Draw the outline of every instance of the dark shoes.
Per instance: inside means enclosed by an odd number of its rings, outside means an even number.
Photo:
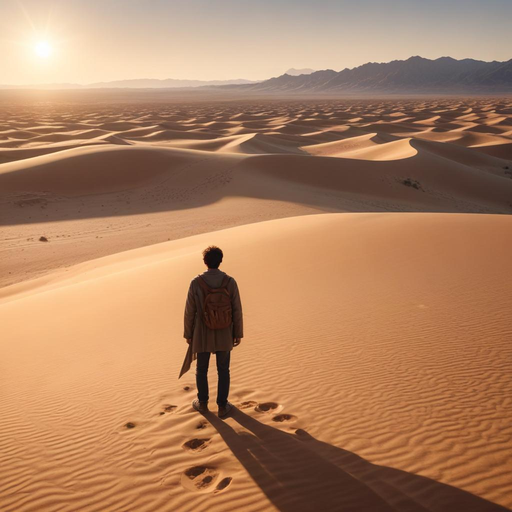
[[[218,411],[218,417],[223,419],[227,417],[231,413],[233,406],[229,401],[223,406],[219,406]],[[197,411],[203,413],[208,412],[208,402],[203,402],[196,399],[192,403],[192,407]]]
[[[222,419],[228,416],[232,410],[233,409],[233,405],[229,402],[227,402],[225,406],[219,406],[218,411],[218,417]]]
[[[208,410],[208,402],[204,402],[200,401],[197,399],[195,399],[192,403],[193,408],[197,411],[200,412],[207,412]]]

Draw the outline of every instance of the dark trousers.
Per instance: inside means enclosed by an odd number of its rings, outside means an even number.
[[[226,405],[228,398],[230,382],[230,372],[229,368],[231,351],[215,351],[218,376],[217,405],[222,406]],[[210,358],[210,352],[199,352],[197,355],[196,382],[198,393],[197,392],[198,399],[202,402],[207,402],[209,399],[209,390],[207,377]]]

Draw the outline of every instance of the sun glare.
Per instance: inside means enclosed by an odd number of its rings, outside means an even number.
[[[47,58],[51,55],[52,51],[51,45],[46,41],[39,41],[35,46],[35,52],[39,57],[43,58]]]

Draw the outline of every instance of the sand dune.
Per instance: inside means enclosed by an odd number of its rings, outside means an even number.
[[[53,510],[287,510],[335,510],[389,511],[422,510],[449,512],[456,510],[499,511],[512,506],[511,465],[511,326],[509,319],[512,280],[507,269],[512,248],[511,216],[407,213],[323,214],[268,221],[194,236],[90,261],[53,277],[4,288],[0,305],[1,340],[16,338],[16,343],[0,344],[2,366],[0,502],[6,512]],[[185,348],[182,333],[183,298],[191,277],[201,270],[200,251],[212,242],[225,249],[224,269],[238,278],[246,317],[245,339],[233,354],[232,401],[241,409],[223,423],[211,414],[203,418],[189,406],[195,392],[193,372],[176,381]],[[302,299],[301,290],[314,291],[315,301]]]
[[[183,139],[173,140],[167,143],[166,146],[203,151],[207,151],[223,153],[230,153],[246,155],[255,154],[304,154],[299,146],[303,141],[294,137],[284,136],[277,134],[270,133],[266,135],[253,133],[242,133],[207,140]]]
[[[5,164],[0,169],[0,178],[3,193],[26,191],[37,193],[48,191],[57,194],[77,195],[98,194],[129,189],[150,182],[158,176],[172,174],[175,168],[183,167],[184,161],[188,164],[202,157],[189,153],[184,154],[177,150],[171,150],[152,148],[107,145],[102,147],[88,146],[61,151],[55,154],[40,156]]]
[[[398,160],[411,157],[418,153],[409,143],[411,139],[402,139],[390,142],[375,142],[376,134],[369,134],[369,136],[354,137],[345,141],[308,146],[304,146],[304,150],[313,155],[323,156],[338,157],[354,159],[382,161],[391,160]]]
[[[0,222],[2,226],[0,289],[0,419],[0,510],[8,512],[43,511],[278,511],[499,512],[512,507],[511,321],[512,281],[508,268],[512,245],[512,107],[510,98],[318,101],[274,101],[110,104],[101,102],[8,105],[0,111]],[[186,346],[181,334],[184,297],[191,278],[203,269],[200,252],[211,243],[226,251],[222,269],[235,276],[241,289],[246,337],[233,354],[231,399],[239,409],[224,422],[212,414],[202,417],[189,406],[195,395],[194,370],[177,380]]]
[[[512,161],[512,143],[505,144],[493,145],[492,144],[475,147],[475,150],[479,151],[486,154],[505,160]],[[512,168],[508,163],[504,167]]]
[[[5,238],[2,246],[4,271],[0,276],[0,286],[11,284],[94,258],[167,240],[273,218],[325,212],[410,211],[497,213],[512,213],[512,120],[509,100],[458,100],[384,101],[267,102],[147,106],[135,104],[122,107],[67,105],[45,111],[35,107],[11,108],[0,115],[0,218]],[[46,245],[39,241],[42,236],[50,241]]]
[[[244,138],[238,142],[233,142],[224,146],[220,151],[227,152],[246,154],[303,154],[303,151],[298,147],[298,143],[289,140],[285,137],[277,137],[272,135],[256,134],[252,134],[249,136]]]
[[[10,222],[2,228],[5,235],[2,284],[10,284],[98,256],[202,232],[279,217],[334,211],[469,211],[488,212],[509,210],[512,182],[501,167],[501,162],[485,155],[468,165],[465,161],[467,155],[452,155],[452,159],[416,142],[416,156],[397,160],[379,161],[367,159],[317,157],[287,154],[265,155],[249,155],[170,148],[107,146],[81,148],[4,164],[0,180],[0,217]],[[39,242],[42,235],[50,242]]]
[[[414,140],[411,144],[419,151],[427,151],[442,156],[448,160],[466,165],[478,169],[489,170],[499,176],[503,176],[504,166],[503,159],[484,154],[469,147],[443,143],[432,141],[425,141],[421,140]],[[497,146],[491,146],[494,148]]]
[[[341,156],[346,152],[364,148],[371,147],[380,142],[377,140],[378,134],[376,133],[367,133],[369,134],[357,135],[339,140],[338,138],[337,140],[304,146],[304,150],[311,155],[336,157]]]
[[[181,131],[165,129],[166,130],[156,130],[153,128],[149,129],[144,129],[145,135],[138,135],[143,131],[138,129],[136,134],[134,129],[131,133],[126,132],[118,133],[118,137],[133,140],[139,140],[143,142],[152,141],[164,141],[189,138],[193,135],[197,138],[207,140],[215,138],[215,135],[202,132],[198,130],[190,130],[185,133]]]

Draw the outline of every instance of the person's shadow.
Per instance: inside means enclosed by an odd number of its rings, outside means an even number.
[[[210,412],[204,413],[205,417],[219,433],[228,446],[269,500],[281,512],[320,512],[327,511],[350,512],[511,512],[510,510],[452,486],[421,476],[388,467],[375,465],[353,453],[316,439],[300,428],[293,435],[264,424],[235,408],[230,416],[246,430],[237,433],[229,424]]]

